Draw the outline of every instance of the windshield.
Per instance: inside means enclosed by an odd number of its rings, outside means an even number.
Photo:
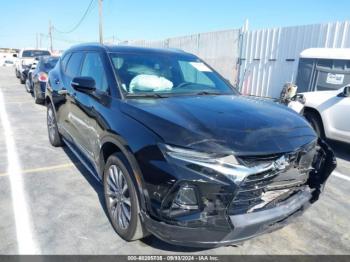
[[[23,50],[22,57],[34,57],[39,56],[50,55],[50,52],[49,51],[41,50],[25,50],[24,52]]]
[[[153,54],[125,54],[114,53],[110,54],[113,66],[121,82],[123,90],[128,96],[149,95],[168,95],[223,94],[238,94],[238,92],[234,91],[222,78],[199,59],[180,55],[169,55],[169,56]]]

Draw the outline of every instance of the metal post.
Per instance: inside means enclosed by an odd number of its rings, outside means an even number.
[[[99,41],[102,45],[103,43],[103,28],[102,13],[102,0],[99,0]]]
[[[242,61],[244,48],[247,48],[243,45],[245,45],[245,41],[249,28],[249,23],[247,18],[242,28],[239,31],[239,55],[237,63],[238,68],[237,73],[237,81],[236,86],[237,86],[239,91],[241,91],[245,76],[247,68],[246,67],[244,71],[242,71]]]
[[[52,29],[51,20],[49,20],[49,32],[50,46],[50,51],[53,52],[53,48],[52,33]]]

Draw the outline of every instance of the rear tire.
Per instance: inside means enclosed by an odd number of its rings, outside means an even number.
[[[319,137],[323,139],[325,138],[325,136],[322,119],[321,118],[317,113],[312,111],[307,111],[309,112],[305,112],[304,115],[307,120],[311,125]]]
[[[30,83],[28,77],[25,82],[25,87],[27,92],[30,93],[32,92],[30,88]]]
[[[47,106],[47,123],[49,140],[52,146],[57,147],[62,146],[63,142],[62,144],[61,136],[59,133],[58,129],[55,115],[53,107],[51,103],[50,102]]]
[[[21,74],[19,78],[20,79],[20,83],[23,84],[25,84],[25,80]]]
[[[143,238],[147,235],[147,231],[143,227],[139,213],[140,213],[139,202],[137,192],[130,174],[132,171],[128,169],[126,161],[122,154],[118,153],[113,153],[108,159],[105,166],[103,182],[105,197],[105,203],[108,211],[109,219],[114,229],[120,237],[127,241],[131,241]]]
[[[43,104],[43,99],[41,99],[38,97],[38,93],[36,92],[38,92],[34,84],[33,88],[34,102],[37,104]]]

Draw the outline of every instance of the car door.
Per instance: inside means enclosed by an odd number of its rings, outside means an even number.
[[[82,120],[87,127],[84,129],[84,133],[81,132],[81,139],[84,143],[89,156],[92,160],[95,156],[94,151],[99,145],[99,139],[100,129],[97,122],[100,117],[99,106],[104,103],[104,101],[108,100],[108,88],[107,77],[101,53],[99,52],[91,52],[86,53],[82,66],[81,72],[80,76],[86,76],[91,77],[95,80],[96,84],[96,90],[92,94],[88,94],[81,92],[77,91],[76,100],[84,114],[84,118],[80,120]]]
[[[64,105],[61,107],[59,115],[59,121],[64,130],[65,136],[66,137],[85,153],[84,146],[80,138],[80,132],[84,132],[82,128],[87,128],[81,124],[83,123],[80,119],[84,117],[79,106],[76,99],[77,92],[72,88],[71,83],[72,79],[80,75],[81,65],[84,56],[84,52],[73,52],[70,57],[67,63],[66,67],[61,76],[62,83],[59,92],[63,93],[64,99]]]
[[[69,137],[66,131],[66,122],[68,106],[67,100],[67,96],[62,92],[66,90],[64,78],[65,76],[65,72],[67,65],[72,53],[68,52],[63,55],[56,66],[51,72],[51,77],[49,77],[48,85],[47,86],[49,91],[53,92],[52,98],[54,106],[55,106],[57,125],[60,133],[64,135],[68,139]]]
[[[350,96],[343,96],[344,88],[343,88],[338,91],[332,91],[333,95],[329,97],[330,98],[320,105],[320,109],[325,128],[326,136],[331,139],[334,139],[350,143],[350,123],[349,119],[348,112],[350,112]]]

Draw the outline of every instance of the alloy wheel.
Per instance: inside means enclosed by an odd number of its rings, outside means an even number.
[[[109,206],[111,218],[116,224],[119,228],[123,230],[127,230],[129,226],[131,217],[131,202],[129,190],[125,177],[122,171],[119,167],[115,165],[111,165],[108,170],[107,187],[105,191],[107,196],[107,203]]]
[[[30,93],[30,84],[28,78],[25,83],[25,87],[27,92]]]
[[[53,111],[51,107],[48,108],[47,120],[48,130],[51,141],[53,141],[55,137],[55,132],[56,124]]]

